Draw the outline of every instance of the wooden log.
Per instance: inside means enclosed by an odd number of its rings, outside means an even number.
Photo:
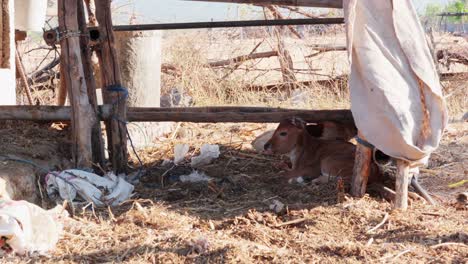
[[[112,115],[112,119],[106,122],[106,129],[113,168],[115,173],[125,172],[127,164],[127,133],[125,121],[127,121],[126,96],[117,91],[109,91],[107,88],[113,85],[121,86],[120,68],[114,43],[114,36],[112,23],[111,4],[111,0],[101,0],[96,2],[96,17],[99,24],[100,42],[98,56],[99,57],[103,90],[103,99],[104,103],[113,105]]]
[[[308,122],[336,121],[349,121],[353,118],[343,112],[330,112],[326,110],[319,111],[314,111],[313,113],[301,111],[280,112],[266,113],[262,112],[256,113],[230,112],[203,113],[185,112],[128,112],[128,119],[133,122],[148,122],[165,121],[184,122],[207,123],[229,123],[227,122],[238,123],[248,122],[257,123],[276,123],[288,118],[295,117],[301,118]]]
[[[58,6],[59,28],[60,32],[67,32],[61,39],[61,54],[63,65],[63,73],[62,80],[64,80],[68,89],[72,111],[72,154],[75,166],[79,168],[91,168],[92,164],[92,153],[91,128],[96,121],[96,117],[92,107],[89,103],[86,84],[83,80],[84,74],[80,49],[80,45],[78,20],[77,5],[75,0],[58,0]]]
[[[409,174],[409,164],[407,161],[401,160],[397,160],[397,171],[395,188],[396,192],[395,197],[395,201],[394,208],[402,210],[406,210],[408,206],[408,196]]]
[[[71,111],[71,107],[65,106],[0,106],[0,120],[17,120],[40,121],[70,121],[72,116]]]
[[[352,177],[351,186],[351,192],[350,190],[351,195],[356,197],[360,197],[364,196],[367,188],[367,184],[371,169],[372,155],[372,149],[363,145],[358,143],[356,147],[354,168]],[[358,135],[361,139],[365,140],[362,134],[358,131]]]
[[[84,74],[87,87],[87,91],[89,102],[93,108],[93,113],[95,117],[98,113],[98,105],[96,91],[96,83],[93,70],[91,58],[91,51],[89,43],[89,38],[83,36],[80,40],[80,44],[82,57]],[[96,118],[94,124],[92,124],[92,150],[93,162],[103,168],[105,163],[104,144],[102,136],[101,126],[100,121]],[[82,0],[77,0],[78,15],[79,30],[86,36],[89,34],[86,21],[84,5]],[[87,2],[89,6],[89,0]],[[90,19],[92,18],[90,15]]]
[[[304,110],[254,107],[202,107],[198,108],[129,108],[128,115],[129,121],[140,122],[171,121],[198,122],[214,123],[223,122],[242,122],[265,123],[276,123],[288,118],[295,116],[299,117],[308,122],[312,123],[329,120],[328,121],[353,122],[353,119],[350,110]],[[63,121],[70,120],[71,116],[71,108],[63,106],[0,106],[0,120],[20,120],[43,121]],[[111,118],[111,105],[104,105],[99,108],[99,115],[103,120]]]
[[[342,0],[185,0],[188,1],[211,2],[222,3],[234,3],[243,4],[266,5],[274,5],[295,6],[313,7],[334,8],[343,8]]]

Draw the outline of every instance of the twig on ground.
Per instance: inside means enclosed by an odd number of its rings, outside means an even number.
[[[304,221],[308,219],[305,218],[301,218],[297,219],[285,222],[275,225],[275,227],[280,227],[290,225],[292,225],[304,222]]]
[[[468,247],[468,245],[464,244],[465,243],[449,242],[445,242],[447,243],[442,243],[435,245],[431,246],[432,249],[439,248],[439,247],[454,246]]]
[[[377,225],[374,227],[370,229],[366,232],[367,234],[371,233],[375,231],[379,228],[385,224],[389,217],[389,214],[387,213],[385,213],[383,220]]]

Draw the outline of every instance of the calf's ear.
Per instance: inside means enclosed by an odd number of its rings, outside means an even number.
[[[291,124],[298,128],[303,129],[305,128],[306,124],[306,123],[303,119],[296,117],[294,117],[290,119]]]

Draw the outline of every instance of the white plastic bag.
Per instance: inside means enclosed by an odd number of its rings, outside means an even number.
[[[174,148],[174,164],[176,164],[176,165],[183,161],[185,159],[185,155],[188,153],[189,149],[189,145],[185,144],[176,144]]]
[[[186,175],[183,175],[179,177],[180,181],[183,182],[197,183],[198,182],[206,182],[211,180],[212,179],[203,172],[199,172],[195,170],[196,171],[192,171],[190,174]]]
[[[130,198],[134,189],[133,185],[127,182],[122,178],[110,173],[107,174],[103,177],[95,174],[80,170],[67,170],[60,172],[52,172],[46,175],[47,192],[50,197],[54,196],[57,192],[63,200],[74,201],[77,195],[78,195],[86,201],[94,203],[94,205],[99,207],[108,205],[115,206]],[[103,194],[108,193],[107,196]]]
[[[209,164],[215,159],[219,157],[220,153],[219,146],[217,145],[203,144],[200,150],[200,155],[192,158],[191,161],[191,166],[194,167],[201,166]]]
[[[15,253],[21,255],[28,253],[38,252],[40,254],[45,254],[54,248],[60,237],[63,227],[63,220],[68,217],[68,213],[64,210],[62,206],[58,206],[50,210],[45,210],[31,203],[24,201],[0,200],[0,237],[6,237],[5,241],[2,240],[3,247],[0,251],[2,253],[9,253],[5,249],[10,248]]]

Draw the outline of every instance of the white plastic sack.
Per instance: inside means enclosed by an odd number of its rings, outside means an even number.
[[[68,213],[60,205],[50,210],[45,210],[31,203],[24,201],[0,200],[0,237],[7,237],[5,242],[16,254],[23,255],[27,253],[32,253],[36,252],[40,254],[45,254],[50,250],[54,249],[61,235],[63,227],[63,221],[68,217]],[[8,247],[2,244],[3,248],[0,252],[4,254],[10,252],[3,250]]]
[[[212,179],[203,172],[199,172],[195,170],[196,171],[192,171],[190,174],[186,175],[183,175],[179,177],[180,181],[183,182],[195,183],[200,182],[206,182],[211,180]]]
[[[188,153],[189,149],[189,145],[185,144],[176,144],[174,148],[174,164],[176,164],[176,165],[183,161],[185,159],[185,155]]]
[[[417,166],[425,164],[430,154],[437,148],[448,119],[446,106],[437,72],[426,39],[424,31],[420,23],[412,1],[398,0],[377,1],[373,0],[343,0],[346,24],[348,57],[351,64],[351,73],[349,82],[351,97],[351,108],[356,125],[367,141],[386,154],[393,157],[406,160]]]
[[[191,166],[194,167],[201,166],[209,164],[215,159],[219,157],[220,153],[219,146],[217,145],[203,144],[200,150],[200,155],[192,158],[191,161]]]
[[[46,179],[47,189],[47,193],[51,196],[58,193],[62,199],[71,201],[75,200],[77,195],[89,202],[93,202],[95,206],[106,206],[108,205],[115,206],[129,199],[134,189],[133,185],[127,182],[121,177],[116,176],[112,173],[108,173],[103,177],[95,174],[80,170],[66,170],[61,172],[54,172],[47,174]]]

